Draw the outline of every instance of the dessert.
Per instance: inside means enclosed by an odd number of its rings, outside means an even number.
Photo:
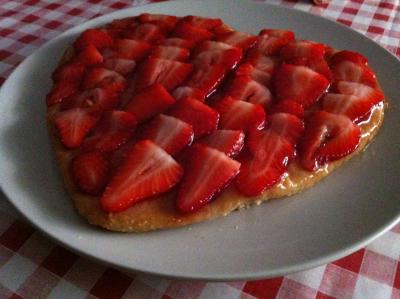
[[[194,16],[178,17],[166,15],[141,14],[84,31],[65,53],[53,75],[54,84],[47,97],[49,131],[66,187],[78,212],[90,223],[113,231],[136,232],[182,226],[223,216],[237,209],[267,200],[292,195],[312,186],[345,162],[364,150],[377,134],[384,118],[385,100],[375,75],[364,55],[346,50],[337,50],[319,42],[297,39],[292,31],[279,29],[262,29],[258,35],[237,31],[219,19]]]

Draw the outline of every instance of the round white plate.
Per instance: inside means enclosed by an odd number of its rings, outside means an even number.
[[[20,64],[4,84],[0,93],[0,152],[1,186],[11,203],[36,227],[63,245],[81,254],[121,268],[177,277],[218,280],[245,279],[276,276],[309,268],[340,258],[360,248],[395,225],[400,216],[400,144],[400,114],[398,108],[400,63],[394,56],[367,38],[339,24],[298,11],[272,5],[233,0],[219,1],[200,1],[167,2],[119,11],[90,21],[68,31],[45,45]],[[46,109],[45,96],[51,85],[50,75],[65,48],[86,28],[96,26],[115,19],[139,14],[145,12],[184,15],[190,14],[219,17],[239,30],[256,34],[263,27],[294,29],[298,37],[327,43],[339,49],[353,49],[366,55],[374,68],[390,103],[382,130],[374,143],[370,145],[366,152],[343,166],[313,188],[290,198],[269,202],[262,205],[234,213],[227,217],[183,228],[139,234],[112,233],[87,225],[74,211],[71,203],[64,190],[49,143],[45,122]]]

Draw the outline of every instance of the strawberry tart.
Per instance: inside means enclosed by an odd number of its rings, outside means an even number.
[[[366,57],[356,52],[332,48],[325,44],[296,38],[292,31],[279,29],[263,29],[256,35],[235,30],[220,19],[194,16],[179,17],[167,15],[142,14],[138,16],[116,20],[101,27],[85,30],[66,51],[52,77],[54,84],[47,96],[47,118],[50,135],[66,187],[78,212],[90,223],[113,231],[136,232],[182,226],[223,216],[235,210],[270,199],[292,195],[310,187],[365,148],[375,137],[383,121],[385,105],[384,95]]]

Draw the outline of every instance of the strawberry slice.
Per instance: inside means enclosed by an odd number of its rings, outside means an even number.
[[[171,60],[181,61],[183,62],[188,60],[189,58],[190,53],[188,49],[186,48],[177,47],[173,46],[158,46],[152,50],[152,52],[150,55],[151,58],[159,58]]]
[[[243,131],[239,130],[217,130],[201,139],[197,142],[203,144],[218,150],[224,153],[229,157],[233,157],[237,155],[243,148],[245,135]]]
[[[170,155],[174,155],[181,151],[185,147],[191,144],[193,140],[194,135],[192,126],[185,122],[179,119],[174,117],[161,114],[151,121],[151,122],[142,132],[140,138],[143,139],[149,139],[162,148]]]
[[[217,50],[219,49],[203,51],[197,54],[195,58],[193,63],[201,67],[205,65],[223,65],[226,71],[234,68],[242,57],[242,53],[241,49],[237,48],[232,48],[224,50]]]
[[[316,59],[324,59],[325,51],[325,45],[323,44],[313,42],[305,40],[297,40],[291,42],[286,45],[281,49],[280,54],[283,60],[290,60],[296,58],[302,57]]]
[[[97,150],[104,153],[114,151],[127,141],[133,134],[136,128],[137,122],[133,114],[123,111],[113,110],[104,115],[93,130],[91,135],[86,138],[82,145],[82,149],[86,151]]]
[[[145,89],[133,96],[130,102],[126,105],[125,110],[134,114],[138,122],[141,123],[166,110],[175,103],[175,100],[164,87],[160,84],[154,84]]]
[[[284,112],[282,113],[288,113],[296,116],[301,119],[305,118],[304,117],[304,108],[297,102],[293,100],[289,99],[284,99],[279,101],[268,110],[269,114]]]
[[[209,96],[213,92],[214,92],[218,85],[221,83],[225,76],[226,71],[225,66],[221,65],[204,65],[195,67],[186,84],[188,86],[202,91],[205,96]]]
[[[81,63],[87,66],[92,66],[90,65],[98,64],[103,62],[103,57],[96,47],[90,44],[91,45],[86,46],[82,51],[80,51],[74,60],[78,63]]]
[[[309,118],[306,124],[305,132],[300,145],[300,161],[303,168],[310,171],[315,171],[327,162],[339,159],[353,152],[358,146],[361,134],[361,129],[348,118],[347,116],[329,113],[324,111],[318,111]]]
[[[242,166],[239,174],[236,179],[236,186],[240,193],[246,196],[255,196],[260,194],[266,189],[271,187],[280,181],[286,170],[288,161],[294,157],[295,150],[292,144],[285,138],[277,134],[270,130],[262,131],[251,131],[249,135],[249,147],[251,151],[248,155],[241,158]]]
[[[343,114],[349,117],[352,121],[357,122],[362,119],[371,112],[373,107],[383,101],[384,96],[381,92],[366,85],[352,82],[341,81],[337,84],[336,88],[340,94],[329,93],[324,96],[322,109],[329,112],[339,114]]]
[[[249,63],[242,63],[236,70],[236,71],[235,75],[239,77],[240,76],[245,76],[249,77],[253,80],[263,85],[269,86],[270,84],[271,78],[271,74],[269,73],[256,68],[256,67]]]
[[[124,35],[127,38],[135,40],[144,42],[153,43],[157,41],[162,39],[165,36],[161,29],[156,25],[150,23],[146,23],[138,26],[132,31],[126,31]]]
[[[350,61],[359,65],[367,65],[368,63],[368,59],[362,55],[356,52],[345,50],[334,53],[331,57],[330,60],[331,65],[335,65],[340,63],[344,61]]]
[[[104,31],[103,30],[95,29],[88,29],[81,34],[74,44],[75,49],[79,50],[83,49],[89,45],[92,45],[98,49],[99,49],[112,46],[113,42],[113,40],[111,36]]]
[[[268,129],[282,137],[287,139],[291,144],[295,146],[298,142],[304,131],[304,123],[297,116],[287,113],[276,113],[269,116],[268,121]]]
[[[223,129],[239,130],[248,131],[252,129],[263,129],[265,122],[265,115],[264,108],[260,105],[242,101],[236,100],[228,96],[223,99],[216,104],[214,108],[217,110],[220,115],[220,127]]]
[[[233,81],[227,93],[227,94],[231,96],[237,100],[240,100],[256,104],[260,104],[264,107],[268,107],[272,101],[272,95],[269,89],[265,86],[252,79],[250,76],[236,76]]]
[[[348,60],[344,60],[336,64],[332,65],[332,69],[333,77],[336,81],[348,81],[365,84],[375,88],[378,86],[375,73],[366,65],[360,65]]]
[[[266,35],[280,38],[288,42],[293,41],[295,38],[295,36],[293,32],[288,30],[280,29],[275,29],[267,28],[262,30],[261,30],[259,35]]]
[[[126,75],[130,73],[134,70],[136,66],[136,62],[133,60],[121,58],[110,58],[105,61],[104,62],[102,66],[108,69],[115,71],[120,74],[122,75]]]
[[[197,211],[208,203],[235,178],[239,171],[240,167],[240,163],[230,158],[223,153],[217,150],[203,145],[197,144],[190,149],[186,171],[179,188],[176,204],[178,209],[181,213],[191,213]]]
[[[254,53],[258,53],[269,56],[278,54],[282,47],[294,39],[294,35],[291,31],[287,31],[283,30],[282,31],[274,30],[263,30],[257,38],[257,40],[253,48],[250,50],[252,54]]]
[[[279,57],[275,56],[266,56],[260,53],[251,53],[253,54],[249,56],[246,61],[257,69],[263,72],[270,74],[272,74],[277,66],[281,63]]]
[[[302,65],[308,67],[313,70],[323,75],[330,81],[332,78],[332,73],[330,69],[328,64],[325,59],[315,58],[309,57],[311,58],[305,57],[298,57],[291,59],[287,60],[288,65],[289,64],[296,65]]]
[[[69,64],[64,64],[57,68],[53,74],[52,78],[56,81],[63,81],[80,82],[85,72],[86,68],[83,64],[77,63],[67,63]]]
[[[80,108],[75,108],[69,110],[58,112],[54,115],[54,123],[57,129],[61,139],[63,145],[68,148],[76,148],[80,146],[84,138],[95,125],[98,119],[98,118],[90,114],[86,109]]]
[[[183,169],[176,161],[161,148],[148,140],[138,141],[128,153],[126,158],[111,179],[100,200],[102,208],[107,212],[119,212],[124,210],[136,203],[143,200],[163,193],[169,190],[180,181],[183,174]]]
[[[209,18],[197,16],[190,15],[183,18],[184,21],[198,27],[204,28],[210,30],[223,24],[222,20],[218,18]]]
[[[200,89],[188,86],[182,86],[175,89],[172,94],[173,96],[176,100],[180,100],[186,98],[193,98],[202,102],[205,100],[206,96],[205,92]]]
[[[215,110],[201,102],[197,100],[191,98],[187,98],[179,101],[168,113],[168,114],[177,118],[191,125],[193,129],[195,139],[207,134],[209,134],[217,129],[219,119],[219,115]]]
[[[71,173],[74,181],[81,191],[91,195],[100,195],[106,186],[109,176],[109,164],[107,160],[101,153],[97,152],[89,152],[80,154],[73,159],[71,163]]]
[[[253,35],[247,33],[236,31],[232,32],[231,32],[221,35],[217,38],[218,40],[219,41],[242,49],[245,50],[249,48],[254,45],[257,39],[257,37]]]
[[[196,26],[187,22],[179,22],[176,26],[172,34],[172,37],[177,37],[183,39],[192,41],[196,43],[204,40],[208,40],[212,38],[213,37],[213,33],[208,30],[207,29]]]
[[[142,89],[153,84],[158,83],[162,84],[167,90],[172,90],[178,86],[188,77],[192,70],[192,66],[191,64],[175,61],[164,59],[156,59],[150,58],[143,64],[138,72],[137,77],[137,81],[136,86],[138,90]]]
[[[155,14],[143,13],[138,17],[140,22],[143,23],[149,23],[153,24],[162,28],[166,31],[168,31],[172,30],[175,26],[178,20],[179,19],[175,16],[159,14]]]
[[[73,81],[68,81],[62,80],[64,81],[59,81],[55,83],[51,91],[47,94],[46,98],[47,106],[51,106],[61,102],[72,95],[78,90],[79,86],[79,82]]]
[[[111,90],[118,92],[124,89],[126,85],[126,79],[118,73],[114,71],[101,67],[96,67],[89,70],[86,74],[83,81],[83,89],[88,89],[97,87],[104,88],[106,87]]]
[[[225,23],[222,24],[212,29],[213,33],[215,33],[218,37],[218,35],[222,35],[236,31],[230,26]]]
[[[109,24],[106,26],[115,29],[123,29],[121,30],[129,29],[133,29],[138,26],[137,18],[135,17],[126,17],[128,18],[119,19],[115,19]]]
[[[291,98],[303,105],[303,107],[308,107],[319,99],[329,86],[329,81],[322,75],[304,66],[299,66],[284,64],[276,70],[273,80],[276,95],[280,98]]]
[[[147,42],[130,39],[124,38],[126,39],[116,39],[112,48],[114,52],[110,56],[114,58],[122,58],[134,60],[139,60],[146,56],[151,49],[151,45]]]
[[[171,37],[172,38],[167,38],[161,41],[160,44],[160,45],[169,46],[179,47],[184,48],[191,49],[195,46],[195,42],[191,41],[193,40],[188,40],[184,39]]]
[[[202,42],[195,48],[193,53],[196,55],[204,51],[225,51],[227,50],[237,48],[233,46],[222,42],[206,40]]]

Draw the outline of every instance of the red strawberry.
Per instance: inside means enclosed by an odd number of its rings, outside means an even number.
[[[168,113],[170,115],[182,120],[188,124],[192,125],[195,139],[205,135],[209,134],[217,129],[219,117],[218,113],[213,109],[201,102],[191,98],[187,98],[179,101]]]
[[[275,55],[279,53],[280,49],[293,39],[294,37],[293,33],[289,31],[282,31],[278,35],[278,32],[276,31],[268,33],[264,29],[257,38],[257,40],[253,48],[250,50],[252,54],[257,53],[269,56],[270,55]]]
[[[237,31],[231,32],[219,36],[217,40],[235,47],[241,48],[245,50],[251,47],[256,42],[257,38],[256,36],[242,32]]]
[[[304,136],[300,145],[300,161],[303,168],[312,171],[316,170],[327,162],[339,159],[353,152],[358,146],[361,134],[361,129],[350,120],[347,116],[329,113],[324,111],[318,111],[309,118],[307,122]]]
[[[173,29],[176,24],[178,20],[179,19],[175,16],[158,14],[152,14],[144,13],[139,16],[139,21],[142,23],[151,23],[160,27],[167,31]]]
[[[123,111],[113,110],[104,115],[93,130],[91,135],[86,138],[81,147],[86,151],[93,150],[98,150],[105,153],[113,151],[120,147],[123,144],[132,136],[136,128],[136,120],[133,114]]]
[[[127,38],[145,42],[152,43],[153,43],[164,38],[164,34],[160,29],[159,27],[155,25],[150,23],[145,23],[147,24],[142,24],[138,26],[132,31],[126,31],[124,35]]]
[[[274,29],[269,28],[261,30],[259,35],[266,35],[276,37],[278,37],[288,42],[293,41],[295,38],[295,36],[293,32],[288,30],[278,29]]]
[[[269,114],[284,112],[282,113],[288,113],[296,116],[301,119],[305,118],[304,117],[304,108],[297,102],[293,100],[289,99],[284,99],[279,101],[268,110]]]
[[[108,35],[105,31],[97,29],[88,29],[81,34],[74,44],[75,49],[79,50],[83,49],[89,45],[93,45],[95,47],[99,49],[112,46],[113,40],[110,35]]]
[[[181,86],[174,90],[172,94],[176,100],[180,100],[186,98],[193,98],[202,102],[205,100],[206,96],[205,92],[197,88],[195,88],[187,86]]]
[[[138,25],[136,17],[129,17],[121,19],[116,19],[111,22],[108,26],[114,29],[132,29],[136,27]]]
[[[252,65],[257,69],[263,72],[270,74],[272,74],[277,66],[279,65],[280,61],[279,62],[279,57],[275,56],[266,56],[260,53],[254,53],[245,60]]]
[[[324,96],[322,109],[332,113],[343,114],[349,117],[352,121],[356,122],[358,121],[371,112],[372,108],[383,100],[384,96],[381,92],[366,85],[352,82],[340,81],[336,87],[339,93],[340,94],[335,94],[329,93]]]
[[[216,41],[207,40],[202,42],[194,49],[193,54],[194,52],[195,56],[202,52],[207,51],[225,51],[227,50],[237,48],[233,46],[222,42]]]
[[[239,130],[217,130],[209,135],[204,137],[197,142],[216,149],[224,153],[229,157],[235,156],[243,149],[245,135],[243,131]]]
[[[183,148],[191,144],[193,140],[194,135],[192,126],[185,122],[179,119],[174,117],[161,114],[151,121],[151,122],[144,130],[141,135],[141,139],[147,139],[151,140],[156,144],[162,148],[171,155],[174,155],[181,151]]]
[[[150,50],[152,46],[148,43],[143,41],[138,41],[131,39],[116,39],[113,46],[114,54],[110,56],[113,57],[122,58],[134,60],[139,60],[146,56]]]
[[[241,170],[236,179],[236,186],[240,193],[246,196],[255,196],[260,194],[266,189],[271,187],[280,181],[284,173],[285,173],[288,161],[294,157],[295,150],[292,144],[284,137],[269,130],[265,131],[251,131],[248,138],[251,151],[247,156],[242,157],[241,161],[242,163]]]
[[[198,16],[194,16],[190,15],[191,16],[185,16],[183,20],[197,27],[205,28],[206,29],[210,30],[214,28],[223,24],[222,20],[218,18],[207,18]]]
[[[142,89],[155,83],[159,83],[163,85],[167,90],[172,90],[178,86],[188,77],[192,70],[192,66],[191,64],[163,59],[154,59],[150,58],[143,64],[138,72],[137,76],[138,80],[137,81],[136,86],[138,90]]]
[[[375,88],[377,87],[377,83],[375,74],[368,66],[364,65],[360,65],[348,60],[344,60],[332,66],[333,78],[338,81],[340,80],[353,82],[365,84]]]
[[[133,60],[121,58],[110,58],[105,61],[104,60],[103,66],[108,69],[115,71],[120,74],[122,75],[126,75],[130,73],[134,70],[136,66],[136,62]]]
[[[103,57],[96,47],[92,45],[88,45],[80,52],[78,54],[75,59],[76,63],[81,63],[88,66],[101,63],[103,62]]]
[[[332,73],[330,69],[328,64],[325,59],[317,58],[299,57],[287,60],[288,65],[289,64],[296,65],[302,65],[308,67],[313,70],[323,75],[330,81],[332,78]]]
[[[368,63],[368,59],[359,53],[346,50],[342,50],[344,51],[340,51],[333,54],[330,59],[330,63],[331,65],[335,65],[340,63],[344,61],[350,61],[359,65],[367,65]]]
[[[71,81],[63,81],[65,80],[56,82],[51,91],[47,94],[46,98],[47,106],[51,106],[61,102],[65,99],[72,95],[77,91],[79,86],[79,82]]]
[[[248,76],[238,76],[234,78],[234,79],[227,93],[229,95],[238,100],[246,101],[251,103],[258,104],[262,105],[264,107],[268,107],[271,103],[272,99],[272,95],[269,89],[265,86],[253,80]]]
[[[111,90],[118,92],[125,88],[126,84],[125,78],[118,73],[114,71],[101,67],[96,67],[89,70],[86,74],[83,81],[83,88],[86,89],[97,87],[103,88],[106,87]]]
[[[161,148],[148,140],[144,140],[137,143],[128,153],[126,158],[111,179],[100,200],[101,205],[106,212],[119,212],[124,210],[138,202],[156,195],[166,192],[179,182],[183,174],[183,169],[176,161]]]
[[[242,63],[237,69],[235,75],[238,76],[245,76],[249,77],[253,80],[263,85],[267,85],[268,86],[270,85],[271,75],[270,73],[262,71],[263,70],[258,69],[251,64],[249,63]]]
[[[83,140],[88,133],[95,125],[98,119],[90,114],[86,109],[76,108],[56,113],[54,117],[54,123],[59,133],[61,140],[62,144],[68,148],[76,148],[80,146]]]
[[[329,81],[322,75],[314,71],[307,67],[284,64],[276,70],[273,80],[276,95],[280,98],[290,98],[298,102],[304,106],[302,107],[307,107],[316,102],[329,86]]]
[[[161,41],[160,44],[160,45],[167,46],[171,46],[184,48],[191,49],[195,46],[195,43],[193,41],[184,39],[171,37],[172,38],[167,38]]]
[[[151,51],[150,57],[153,58],[159,58],[171,60],[183,61],[183,62],[188,60],[190,53],[188,49],[174,46],[159,46],[155,48]]]
[[[125,110],[134,114],[138,122],[141,123],[166,110],[175,103],[175,100],[164,87],[160,84],[154,84],[145,89],[133,96],[131,100],[125,108]]]
[[[204,28],[198,27],[187,22],[181,22],[176,25],[176,26],[172,34],[172,37],[176,37],[181,38],[186,40],[190,40],[194,42],[198,42],[211,39],[213,35],[210,31]]]
[[[223,65],[226,71],[233,69],[235,67],[242,57],[242,53],[241,49],[237,48],[232,48],[225,50],[211,50],[203,51],[197,54],[194,59],[193,63],[201,67],[205,65]]]
[[[305,40],[298,40],[291,42],[286,45],[281,49],[280,54],[283,60],[290,60],[296,58],[303,57],[315,59],[324,59],[325,49],[325,45]]]
[[[217,35],[221,35],[233,32],[236,30],[234,29],[225,23],[224,23],[220,25],[215,27],[212,31]]]
[[[265,119],[265,113],[263,107],[260,105],[242,101],[236,100],[228,96],[226,97],[215,105],[215,109],[219,112],[220,116],[220,126],[222,129],[241,130],[247,131],[253,129],[261,129],[264,127]]]
[[[57,68],[54,73],[52,78],[56,81],[63,81],[80,82],[85,72],[86,68],[83,64],[77,63],[67,63],[69,64],[64,64]]]
[[[220,65],[203,65],[195,67],[186,84],[187,86],[201,90],[204,94],[206,96],[210,95],[217,87],[221,83],[224,78],[226,71],[224,66]]]
[[[211,201],[215,195],[225,188],[239,172],[240,163],[230,158],[223,153],[219,151],[203,145],[197,144],[190,149],[187,167],[178,192],[176,204],[178,209],[181,213],[190,213],[196,211]]]
[[[277,134],[287,139],[291,144],[295,146],[298,142],[304,131],[304,123],[296,116],[291,114],[285,113],[276,113],[269,116],[268,121],[268,129]]]
[[[108,180],[109,174],[109,164],[107,160],[101,153],[97,152],[89,152],[80,154],[73,159],[71,163],[71,173],[76,185],[78,186],[80,190],[91,195],[100,195],[106,186]]]

